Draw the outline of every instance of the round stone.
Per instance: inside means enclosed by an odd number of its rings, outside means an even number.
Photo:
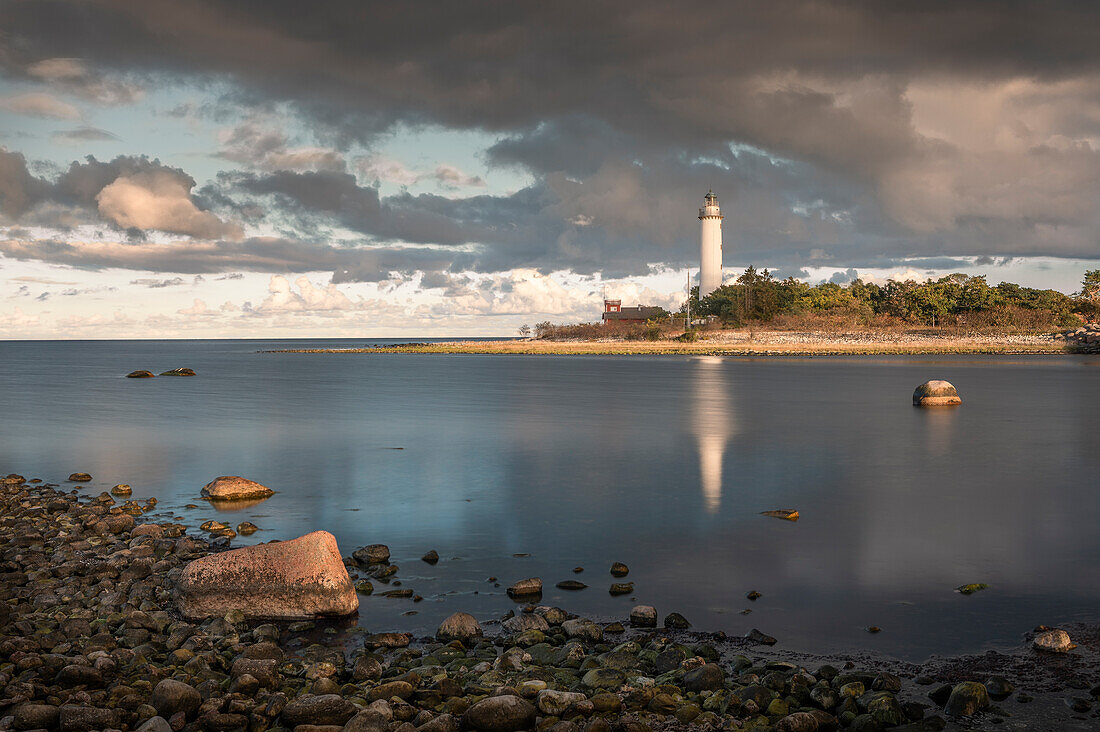
[[[955,387],[949,382],[942,380],[930,380],[917,387],[913,394],[913,406],[927,407],[942,406],[954,406],[962,403]]]
[[[1068,633],[1060,629],[1051,629],[1040,632],[1036,635],[1033,641],[1033,646],[1036,650],[1055,653],[1065,653],[1077,646],[1072,643]]]
[[[474,638],[483,637],[483,630],[475,617],[465,612],[456,612],[443,621],[436,632],[436,638],[442,642],[447,642],[453,640],[458,640],[464,643]]]
[[[950,695],[944,709],[945,713],[958,716],[970,716],[988,707],[990,702],[986,687],[982,684],[975,682],[961,682],[952,688]]]
[[[656,627],[657,623],[657,612],[655,608],[651,606],[639,605],[632,609],[630,615],[630,624],[635,627],[650,628]]]

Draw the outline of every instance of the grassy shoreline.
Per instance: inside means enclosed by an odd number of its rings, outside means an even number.
[[[688,343],[669,340],[653,341],[591,340],[563,341],[535,340],[479,341],[457,341],[401,344],[391,346],[338,349],[283,349],[264,351],[268,353],[341,354],[393,354],[397,353],[506,355],[624,355],[808,356],[963,354],[1018,355],[1062,355],[1071,353],[1064,343],[1037,336],[906,337],[884,337],[880,334],[837,335],[773,333],[750,334],[725,333],[715,338]]]

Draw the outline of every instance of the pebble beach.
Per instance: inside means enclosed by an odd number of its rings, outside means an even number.
[[[450,732],[462,729],[496,732],[530,729],[564,732],[663,729],[835,730],[1007,728],[1092,729],[1097,723],[1100,635],[1093,627],[1022,629],[1019,651],[904,663],[868,653],[828,657],[771,649],[775,639],[757,629],[743,638],[696,627],[675,610],[636,606],[628,618],[586,618],[540,604],[533,580],[513,585],[494,618],[455,612],[433,636],[418,637],[399,628],[365,628],[346,617],[261,621],[238,608],[188,619],[180,611],[180,583],[188,565],[232,552],[228,532],[211,540],[190,534],[182,524],[155,520],[156,499],[137,502],[11,475],[2,480],[3,528],[0,549],[0,730],[296,730],[300,732],[355,730]],[[348,583],[379,593],[399,579],[376,545],[342,558]],[[629,577],[607,575],[608,582],[627,582]]]

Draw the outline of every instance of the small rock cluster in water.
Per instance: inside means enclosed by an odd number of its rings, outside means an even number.
[[[187,367],[182,367],[159,373],[161,376],[195,376],[196,372],[192,369]],[[127,378],[153,378],[158,376],[149,370],[136,370],[127,374]]]
[[[200,622],[185,622],[176,610],[174,588],[183,566],[211,552],[208,542],[188,536],[181,524],[140,522],[156,501],[118,505],[107,492],[91,499],[11,474],[0,482],[0,729],[185,731],[194,730],[254,730],[424,732],[551,730],[555,732],[633,732],[681,727],[789,732],[821,730],[943,729],[945,715],[1001,714],[990,704],[1013,693],[1012,684],[999,678],[942,685],[920,699],[903,690],[903,677],[842,663],[807,666],[757,655],[754,643],[776,642],[774,638],[728,639],[723,634],[689,633],[687,620],[677,613],[668,614],[659,630],[654,607],[636,606],[628,623],[597,623],[559,608],[530,604],[507,616],[491,638],[475,617],[458,612],[443,622],[434,638],[414,639],[409,633],[374,633],[350,650],[336,628],[311,623],[248,623],[240,610]],[[1059,652],[1072,645],[1063,631],[1044,628],[1035,639],[1036,647]],[[377,544],[356,553],[367,565],[387,562],[389,549]],[[518,590],[530,593],[537,582],[528,579]]]

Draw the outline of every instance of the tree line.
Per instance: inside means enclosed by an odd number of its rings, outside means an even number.
[[[750,266],[741,276],[700,299],[697,287],[693,288],[690,299],[681,309],[681,314],[690,308],[692,317],[712,317],[728,328],[767,322],[785,317],[816,314],[834,316],[866,325],[900,323],[931,326],[951,325],[1032,328],[1066,327],[1100,316],[1100,270],[1086,271],[1080,292],[1069,295],[1050,289],[1035,289],[1008,282],[990,286],[984,275],[974,276],[958,273],[925,282],[889,280],[883,285],[856,279],[844,285],[828,282],[814,286],[792,277],[778,280],[766,269],[759,271]]]

